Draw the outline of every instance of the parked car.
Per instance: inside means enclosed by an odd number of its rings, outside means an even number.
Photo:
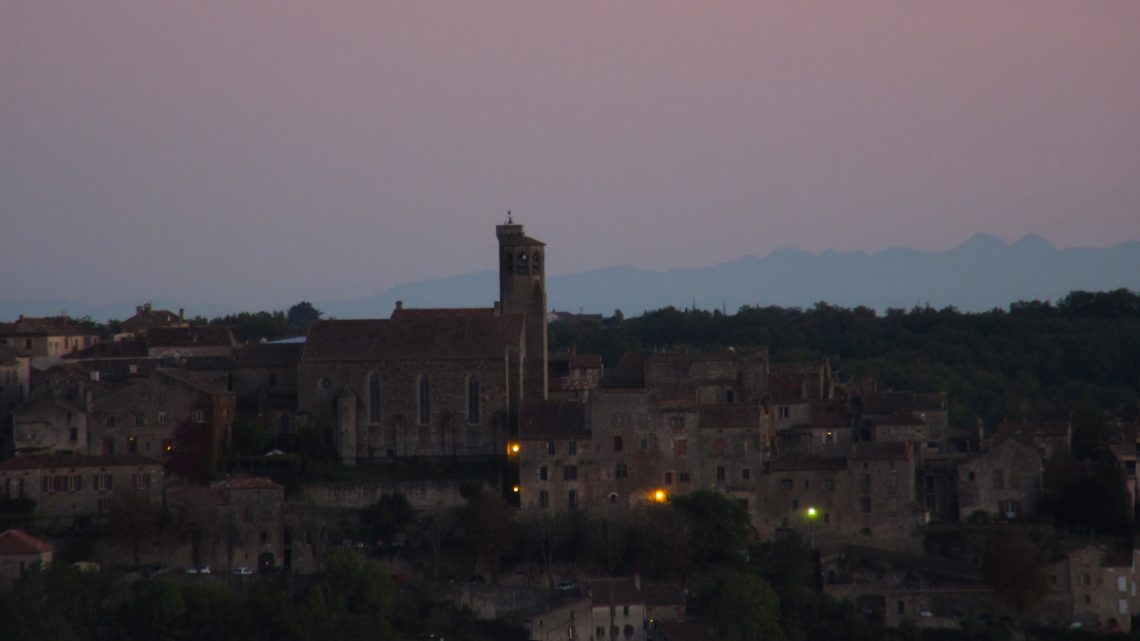
[[[239,566],[232,569],[232,574],[242,576],[246,576],[254,574],[254,573],[249,567],[245,566]]]

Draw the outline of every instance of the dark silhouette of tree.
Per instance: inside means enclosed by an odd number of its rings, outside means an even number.
[[[987,580],[994,589],[998,597],[1017,612],[1019,625],[1024,629],[1024,612],[1043,598],[1048,589],[1044,568],[1046,559],[1038,546],[1023,529],[1011,526],[1003,528],[989,541],[984,555],[983,568]]]
[[[489,569],[493,580],[497,579],[502,558],[506,554],[514,550],[519,538],[518,528],[514,518],[514,510],[499,494],[484,490],[469,500],[463,512],[463,526],[477,563],[482,560]]]
[[[310,302],[302,301],[290,307],[286,315],[288,326],[296,330],[305,330],[312,321],[318,320],[322,317],[322,312],[314,307]]]

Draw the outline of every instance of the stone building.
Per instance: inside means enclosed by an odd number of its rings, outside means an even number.
[[[298,371],[298,402],[302,419],[330,436],[340,462],[350,465],[367,460],[412,457],[464,456],[473,457],[504,456],[508,440],[517,436],[519,403],[524,399],[541,400],[547,397],[546,308],[544,244],[524,235],[522,225],[508,224],[496,227],[499,245],[500,299],[494,309],[412,310],[399,305],[390,320],[320,321],[310,324]]]
[[[1136,551],[1113,551],[1102,545],[1085,544],[1072,546],[1061,551],[1045,570],[1048,587],[1046,597],[1028,614],[1030,618],[1061,627],[1070,627],[1076,623],[1084,630],[1108,632],[1130,632],[1132,617],[1137,608],[1136,579],[1133,561]]]
[[[648,622],[645,599],[642,593],[640,577],[636,576],[629,578],[604,579],[589,582],[588,591],[591,601],[594,630],[591,638],[595,641],[610,640],[646,641],[647,637]]]
[[[246,415],[256,415],[266,427],[275,432],[289,432],[294,429],[297,404],[297,377],[302,345],[297,343],[255,343],[240,347],[232,379],[232,389],[235,393],[239,409]]]
[[[8,414],[14,406],[29,399],[30,392],[30,380],[31,376],[30,359],[5,346],[0,345],[0,432],[8,426]]]
[[[152,358],[229,357],[233,355],[237,347],[237,343],[229,327],[221,326],[163,326],[151,327],[146,334],[147,355]]]
[[[191,535],[188,562],[194,566],[208,565],[229,571],[240,565],[266,574],[277,568],[292,569],[292,534],[286,526],[284,511],[284,487],[271,480],[259,477],[237,476],[212,483],[208,486],[180,485],[169,488],[165,496],[167,505],[174,517]]]
[[[19,405],[12,413],[13,428],[11,432],[11,442],[7,444],[5,449],[16,454],[52,453],[88,454],[88,427],[87,414],[82,408],[66,401],[45,397]]]
[[[204,381],[182,370],[172,369],[158,369],[151,377],[114,383],[92,381],[88,383],[86,403],[89,435],[88,452],[102,456],[141,455],[160,459],[172,453],[180,437],[178,430],[184,430],[184,441],[193,441],[207,460],[215,461],[219,459],[230,436],[236,405],[234,394],[216,385]]]
[[[604,375],[604,366],[600,355],[578,354],[572,348],[566,351],[549,354],[548,371],[549,397],[555,399],[583,399],[589,392],[598,388]]]
[[[19,529],[11,529],[0,533],[0,594],[12,588],[15,582],[28,571],[51,564],[55,547],[48,543]]]
[[[0,323],[0,346],[8,347],[17,354],[35,359],[56,358],[80,349],[86,348],[99,342],[100,338],[97,331],[65,317],[34,318],[21,316],[15,323]]]
[[[121,336],[145,336],[150,329],[158,327],[189,327],[189,323],[185,320],[184,310],[179,309],[178,314],[167,310],[153,309],[150,302],[136,307],[136,313],[121,323]],[[117,335],[116,340],[121,339]]]
[[[602,508],[611,502],[596,494],[592,476],[602,473],[594,463],[592,438],[586,423],[586,406],[581,402],[570,400],[526,400],[522,402],[517,453],[511,445],[507,456],[517,457],[519,504],[524,510],[547,509],[562,510],[586,505]]]
[[[162,464],[157,460],[140,456],[120,456],[29,455],[14,457],[0,463],[0,496],[29,498],[36,502],[35,515],[40,519],[61,519],[67,522],[77,517],[94,517],[112,512],[114,501],[132,492],[141,494],[153,505],[161,505],[163,482]]]
[[[1008,520],[1016,520],[1033,516],[1036,512],[1042,493],[1043,469],[1041,456],[1033,445],[1011,437],[995,445],[989,450],[964,460],[958,464],[958,498],[960,518],[966,520],[976,512],[984,512],[989,515]]]

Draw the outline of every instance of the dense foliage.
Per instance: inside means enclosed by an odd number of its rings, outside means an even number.
[[[841,381],[873,378],[883,388],[923,391],[948,391],[951,397],[951,424],[971,427],[979,418],[990,425],[1003,420],[1050,420],[1096,416],[1097,410],[1111,410],[1140,399],[1140,295],[1124,289],[1110,292],[1073,292],[1056,303],[1038,301],[1015,303],[1009,309],[967,314],[952,308],[917,307],[909,311],[894,308],[881,315],[865,307],[847,309],[820,303],[813,308],[743,307],[734,315],[718,311],[662,309],[624,320],[619,314],[602,323],[560,322],[550,325],[551,349],[576,348],[579,353],[600,353],[611,368],[625,352],[661,349],[721,349],[729,347],[768,346],[773,362],[828,358]]]

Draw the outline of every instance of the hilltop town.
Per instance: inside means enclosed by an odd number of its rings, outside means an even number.
[[[1137,404],[1104,415],[1103,446],[1094,460],[1075,450],[1072,418],[953,421],[950,391],[886,386],[872,379],[839,374],[825,355],[791,359],[754,344],[713,349],[676,345],[604,356],[551,342],[551,328],[602,327],[603,315],[548,310],[545,244],[511,221],[496,227],[499,299],[481,308],[414,308],[398,303],[388,319],[304,320],[290,339],[237,338],[233,328],[142,305],[113,330],[67,318],[22,318],[0,326],[0,518],[0,590],[14,589],[37,564],[72,564],[126,572],[137,581],[223,581],[240,586],[272,576],[321,577],[348,554],[378,562],[397,583],[437,586],[433,595],[484,620],[510,621],[528,639],[661,640],[722,638],[733,582],[702,592],[708,569],[802,560],[807,578],[800,587],[843,603],[854,616],[879,626],[962,629],[1007,625],[1128,633],[1140,603],[1131,530],[1136,500]],[[1085,523],[1062,513],[1100,502]],[[771,593],[740,578],[748,594]]]

